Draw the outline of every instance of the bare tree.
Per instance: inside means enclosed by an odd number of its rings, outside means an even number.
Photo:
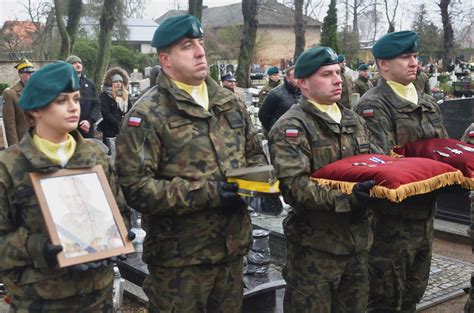
[[[188,0],[188,10],[189,14],[194,16],[197,17],[200,21],[202,18],[202,8],[203,0]]]
[[[250,74],[250,67],[252,63],[252,59],[254,52],[257,34],[258,21],[257,18],[257,10],[258,8],[257,1],[253,0],[242,0],[242,9],[244,25],[243,35],[241,41],[237,72],[236,73],[236,78],[239,85],[244,88],[248,88],[251,87]]]
[[[446,70],[449,65],[452,58],[453,50],[454,33],[453,30],[450,15],[448,10],[451,0],[441,0],[438,4],[440,8],[443,27],[443,50],[442,57],[443,69]]]
[[[393,2],[395,3],[391,4],[390,5],[389,0],[384,0],[385,12],[385,13],[389,26],[387,33],[394,32],[395,30],[395,22],[397,7],[398,9],[399,0],[394,0]],[[392,12],[390,12],[390,7],[393,7]]]
[[[76,35],[79,27],[79,23],[81,15],[82,9],[82,0],[70,0],[66,2],[59,0],[54,0],[56,21],[61,39],[61,46],[59,54],[59,59],[65,59],[72,52],[75,40]],[[66,10],[62,5],[67,4],[67,14],[68,12],[67,26],[65,25],[63,12]]]
[[[304,0],[294,0],[295,9],[295,13],[294,18],[295,22],[294,26],[295,38],[295,48],[293,60],[296,61],[300,54],[304,51],[305,47],[305,30],[304,23],[303,8]]]
[[[128,18],[143,18],[144,12],[148,1],[146,0],[123,0],[123,8],[124,6],[123,12],[125,17]]]
[[[121,14],[120,10],[119,1],[121,0],[104,0],[102,12],[100,20],[100,28],[98,42],[98,46],[99,46],[97,63],[95,67],[94,78],[95,81],[99,81],[102,77],[104,75],[105,71],[109,64],[110,58],[111,38],[112,34],[112,30],[119,14]]]
[[[363,14],[368,8],[372,6],[372,2],[365,0],[354,0],[348,5],[351,7],[353,20],[352,21],[352,32],[359,33],[359,24],[358,20],[359,16]],[[374,3],[377,0],[373,0]]]

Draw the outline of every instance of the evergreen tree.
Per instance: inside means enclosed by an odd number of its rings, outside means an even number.
[[[418,33],[419,37],[419,54],[422,59],[426,61],[432,58],[438,59],[442,57],[443,44],[443,40],[441,31],[438,27],[428,20],[428,18],[425,4],[420,4],[416,17],[412,25],[412,29]]]
[[[323,21],[321,37],[321,46],[325,46],[333,48],[338,54],[339,52],[337,41],[337,17],[336,0],[331,0],[327,13]]]

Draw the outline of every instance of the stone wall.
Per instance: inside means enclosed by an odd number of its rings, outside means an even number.
[[[14,85],[19,80],[18,71],[13,67],[19,62],[17,61],[0,61],[0,83],[7,83],[10,87]],[[46,64],[51,63],[51,61],[30,61],[37,69]]]

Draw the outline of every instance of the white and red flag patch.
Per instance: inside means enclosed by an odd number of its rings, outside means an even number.
[[[285,137],[297,137],[299,133],[299,130],[297,129],[287,129],[285,132]]]
[[[141,122],[142,122],[142,118],[138,117],[133,117],[133,116],[129,118],[128,122],[128,126],[136,127],[140,126]]]
[[[470,131],[469,132],[469,137],[474,137],[474,130]]]
[[[365,109],[367,110],[363,110],[362,113],[363,117],[373,117],[374,115],[374,110],[372,109]]]

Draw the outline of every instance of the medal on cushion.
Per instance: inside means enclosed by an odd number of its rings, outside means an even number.
[[[432,151],[438,154],[443,157],[449,157],[451,156],[447,153],[437,150],[434,150]]]
[[[464,150],[470,152],[474,152],[474,148],[460,144],[457,144],[457,146],[458,146]]]
[[[463,152],[457,149],[448,147],[445,147],[445,149],[446,149],[453,153],[454,154],[459,155],[463,153]]]

